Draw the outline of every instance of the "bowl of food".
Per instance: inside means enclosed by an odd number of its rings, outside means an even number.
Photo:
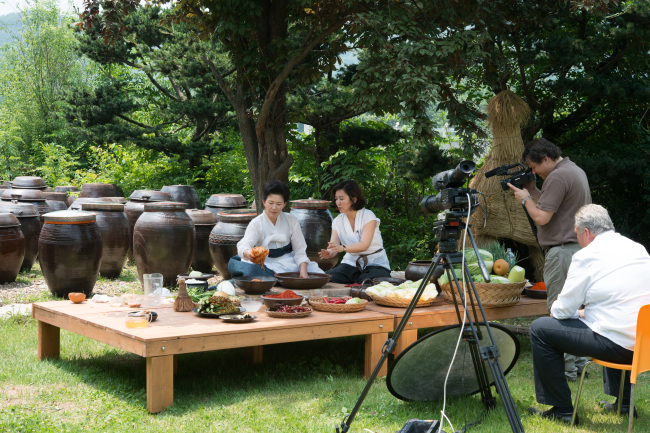
[[[235,305],[227,297],[215,295],[202,301],[199,306],[191,310],[202,317],[214,318],[218,318],[223,315],[244,313],[246,309]]]
[[[268,292],[273,286],[277,283],[278,279],[274,277],[268,276],[256,276],[254,277],[240,277],[232,278],[236,286],[241,289],[248,294],[260,294]]]
[[[240,314],[222,315],[220,317],[224,322],[231,323],[248,323],[253,321],[258,317],[247,313]]]
[[[206,274],[198,272],[191,272],[193,273],[185,274],[181,274],[177,275],[177,278],[181,278],[186,280],[193,279],[197,280],[206,281],[206,282],[210,279],[214,277],[214,275],[212,274]]]
[[[299,272],[291,272],[287,273],[281,273],[275,274],[280,285],[288,289],[297,290],[306,290],[317,289],[322,287],[329,282],[331,276],[327,274],[315,273],[308,273],[309,278],[301,278]]]
[[[297,294],[290,290],[287,290],[282,293],[275,294],[265,295],[261,297],[265,306],[268,308],[275,308],[284,305],[300,305],[304,299],[304,297]]]

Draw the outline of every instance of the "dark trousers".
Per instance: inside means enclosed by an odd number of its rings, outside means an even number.
[[[230,258],[228,265],[228,270],[231,275],[231,278],[257,276],[273,276],[275,275],[274,271],[270,270],[268,266],[264,266],[264,269],[259,265],[247,262],[243,262],[240,257],[237,255]]]
[[[530,335],[532,346],[535,387],[537,403],[563,407],[572,407],[571,392],[564,374],[564,352],[577,356],[592,357],[605,361],[628,364],[632,362],[633,352],[592,331],[588,326],[578,319],[557,320],[551,317],[543,317],[534,321],[530,327]],[[604,394],[618,397],[622,370],[603,368]],[[627,371],[624,392],[624,403],[629,402],[630,392],[630,372]]]
[[[390,270],[387,269],[380,266],[366,266],[361,273],[357,268],[357,267],[346,264],[342,264],[326,272],[326,273],[332,276],[329,282],[341,284],[352,284],[354,283],[361,284],[364,280],[382,277],[390,277]]]

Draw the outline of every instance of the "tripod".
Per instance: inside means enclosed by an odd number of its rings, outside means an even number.
[[[442,265],[447,273],[454,304],[459,322],[462,326],[463,321],[458,304],[458,300],[472,310],[474,319],[467,313],[469,328],[464,330],[463,337],[468,341],[472,359],[480,389],[482,401],[488,410],[496,406],[496,400],[492,395],[486,365],[490,369],[498,393],[501,397],[507,417],[513,433],[523,433],[524,429],[518,414],[498,358],[500,354],[494,339],[486,316],[467,265],[463,263],[463,271],[469,284],[467,292],[469,302],[467,302],[453,266],[455,264],[462,263],[462,253],[458,252],[459,229],[466,228],[473,247],[479,261],[479,265],[486,280],[489,281],[489,275],[481,257],[470,227],[460,220],[446,218],[442,221],[436,221],[435,226],[440,240],[438,253],[436,253],[428,270],[399,324],[394,331],[392,337],[387,340],[382,348],[382,355],[351,412],[336,429],[336,433],[347,433],[382,366],[388,356],[395,349],[396,343],[407,324],[418,302],[437,267]],[[476,306],[478,306],[488,339],[487,344],[481,345],[484,335],[479,326]]]

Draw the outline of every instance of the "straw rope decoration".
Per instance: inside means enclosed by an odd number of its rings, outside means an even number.
[[[486,180],[485,173],[501,165],[515,163],[521,160],[524,149],[524,145],[521,135],[520,125],[529,118],[531,111],[527,103],[510,90],[505,90],[490,99],[487,107],[488,121],[491,127],[493,136],[492,147],[486,158],[483,166],[479,170],[469,186],[484,193],[485,197],[478,198],[487,211],[487,221],[484,227],[484,213],[477,212],[469,218],[478,243],[484,243],[501,238],[506,238],[530,246],[528,253],[534,265],[536,278],[540,279],[543,273],[544,257],[540,252],[526,216],[520,202],[516,200],[511,191],[502,191],[499,181],[504,178],[496,175]]]

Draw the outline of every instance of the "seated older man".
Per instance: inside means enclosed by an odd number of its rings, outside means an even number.
[[[570,424],[573,408],[570,390],[564,375],[564,352],[616,363],[632,363],[638,312],[643,305],[650,304],[650,285],[647,280],[650,269],[650,257],[643,246],[615,232],[613,224],[607,212],[602,206],[590,204],[579,209],[575,216],[575,229],[581,249],[573,257],[562,292],[552,306],[551,316],[535,320],[530,328],[533,356],[536,397],[538,403],[553,406],[545,412],[530,407],[529,412],[538,414],[545,418],[557,419]],[[618,397],[621,370],[604,368],[603,376],[605,394]],[[629,398],[630,386],[629,372],[624,391],[623,412],[629,413]],[[580,311],[581,304],[586,307]]]

